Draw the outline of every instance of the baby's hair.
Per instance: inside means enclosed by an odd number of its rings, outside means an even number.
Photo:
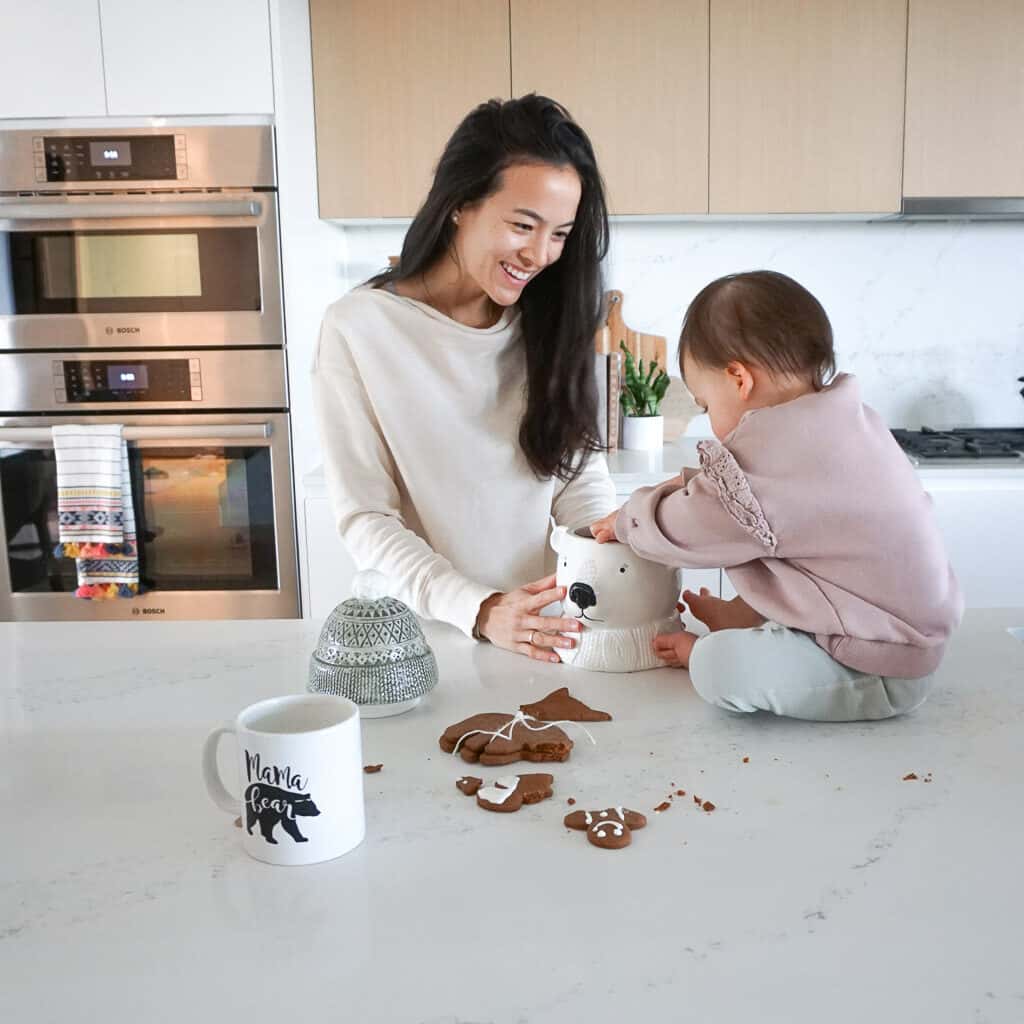
[[[798,376],[809,379],[815,390],[821,390],[836,371],[831,324],[820,302],[800,284],[782,273],[760,270],[724,276],[706,285],[690,304],[685,317],[679,342],[679,361],[681,373],[685,354],[702,366],[719,369],[734,361],[756,364],[775,374]]]

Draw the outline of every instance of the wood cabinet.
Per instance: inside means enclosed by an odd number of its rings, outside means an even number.
[[[66,0],[62,3],[25,3],[21,0],[0,0],[0,23],[3,27],[0,62],[0,118],[86,116],[101,116],[106,113],[99,19],[95,0]]]
[[[981,197],[1024,196],[1024,33],[1024,5],[1018,0],[910,0],[908,38],[904,194],[911,197],[972,196]]]
[[[510,98],[508,0],[310,0],[320,214],[324,218],[411,217],[427,194],[437,160],[456,125],[474,106],[490,98]]]
[[[637,0],[626,7],[616,0],[510,0],[512,95],[536,92],[550,96],[566,106],[592,139],[607,189],[610,209],[613,214],[707,213],[708,61],[708,0]]]
[[[901,208],[901,183],[906,14],[905,0],[711,0],[710,51],[710,213],[895,212]]]
[[[274,112],[274,103],[269,20],[266,0],[178,0],[171,4],[161,0],[100,0],[108,115],[252,114]]]

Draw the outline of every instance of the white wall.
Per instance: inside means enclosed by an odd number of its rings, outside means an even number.
[[[859,375],[866,398],[894,426],[965,424],[1024,424],[1024,404],[1014,379],[1024,374],[1024,296],[1018,268],[1024,245],[1024,222],[710,222],[614,223],[607,284],[625,292],[625,321],[634,328],[667,336],[673,349],[687,302],[705,282],[726,273],[763,267],[789,273],[817,294],[832,319],[841,368]],[[336,297],[386,264],[387,256],[399,252],[405,225],[338,227],[321,223],[316,216],[316,173],[308,15],[305,3],[277,0],[271,3],[275,72],[285,286],[297,479],[319,464],[319,450],[311,415],[308,368],[322,310]]]

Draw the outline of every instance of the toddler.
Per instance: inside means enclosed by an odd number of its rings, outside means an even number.
[[[760,271],[718,278],[699,293],[686,312],[679,345],[680,370],[695,400],[708,414],[715,439],[698,443],[701,465],[660,486],[638,489],[620,510],[591,525],[597,541],[619,540],[645,558],[684,568],[724,567],[739,597],[730,602],[686,591],[682,598],[712,632],[702,637],[686,632],[656,637],[655,650],[667,664],[688,668],[696,691],[712,704],[738,712],[766,711],[807,720],[843,721],[885,718],[913,710],[926,698],[949,636],[961,618],[962,602],[928,498],[912,467],[877,413],[863,404],[854,377],[836,373],[831,327],[822,305],[798,283],[780,273]]]

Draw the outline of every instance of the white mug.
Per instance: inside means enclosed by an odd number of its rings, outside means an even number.
[[[343,697],[329,694],[305,694],[268,699],[243,709],[232,724],[214,730],[207,739],[203,751],[203,777],[213,802],[232,815],[240,813],[245,851],[258,860],[277,865],[311,864],[339,857],[358,845],[365,836],[360,720],[357,705]],[[244,788],[240,797],[233,796],[224,786],[217,767],[217,747],[221,735],[234,733],[239,748],[239,777]]]

